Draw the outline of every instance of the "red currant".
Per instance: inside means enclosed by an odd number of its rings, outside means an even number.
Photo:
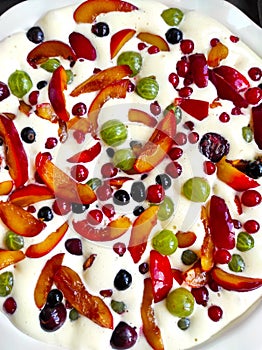
[[[147,46],[145,43],[141,42],[139,43],[138,44],[138,48],[140,51],[145,49]]]
[[[29,103],[32,105],[36,105],[38,101],[39,93],[39,91],[32,91],[29,95]]]
[[[166,166],[165,171],[166,173],[173,178],[178,178],[182,173],[182,166],[177,162],[171,162]]]
[[[224,123],[228,122],[230,119],[230,117],[228,113],[224,112],[222,112],[219,117],[219,120]]]
[[[194,144],[198,142],[199,138],[199,134],[196,132],[193,132],[189,133],[188,137],[188,141],[192,144]]]
[[[102,211],[106,217],[107,216],[109,219],[112,218],[115,214],[115,209],[113,205],[114,204],[110,204],[111,203],[107,204],[106,203],[103,207],[102,205]]]
[[[241,109],[238,107],[233,107],[231,111],[231,114],[234,115],[241,115],[242,113]]]
[[[184,123],[183,127],[188,130],[193,131],[194,129],[194,123],[192,121],[188,121]]]
[[[109,178],[113,177],[117,174],[118,170],[113,164],[113,163],[108,162],[108,163],[103,164],[101,168],[101,173],[104,178]]]
[[[187,138],[186,134],[182,132],[178,132],[175,136],[174,140],[177,145],[181,146],[186,144],[187,142]]]
[[[260,228],[260,224],[255,220],[249,219],[251,220],[246,221],[243,226],[246,231],[250,234],[258,232]]]
[[[215,322],[217,322],[222,318],[223,314],[223,309],[222,311],[221,307],[214,305],[213,305],[208,308],[208,315],[211,320]]]
[[[191,87],[187,86],[184,87],[179,90],[179,96],[185,98],[189,97],[193,92],[193,89]]]
[[[221,264],[227,264],[229,263],[231,259],[231,255],[230,252],[225,249],[219,249],[215,252],[214,257],[214,259],[216,263]]]
[[[236,43],[239,41],[239,37],[232,35],[230,37],[231,42]]]
[[[205,161],[203,164],[204,171],[207,175],[211,175],[215,173],[216,169],[216,166],[213,162],[209,161]]]
[[[71,210],[71,204],[67,202],[62,199],[56,199],[53,204],[52,208],[55,214],[60,215],[64,215],[68,214]]]
[[[87,108],[85,104],[81,102],[80,102],[76,104],[75,104],[72,109],[72,114],[75,116],[82,116],[87,113]]]
[[[147,51],[148,51],[149,54],[155,54],[159,52],[160,52],[160,50],[157,46],[153,45],[149,47]]]
[[[188,39],[185,39],[180,41],[180,48],[183,54],[189,54],[193,52],[194,48],[194,42],[192,40]]]
[[[36,208],[32,205],[29,205],[27,208],[27,212],[32,213],[32,214],[36,212]]]
[[[156,116],[160,114],[161,112],[161,108],[158,102],[156,101],[155,101],[151,103],[150,106],[150,110],[152,114]]]
[[[178,86],[179,82],[179,78],[177,74],[175,73],[170,73],[168,79],[168,80],[173,86],[175,88]]]
[[[99,292],[102,297],[111,297],[113,293],[113,290],[112,289],[108,289],[106,290],[102,290]]]
[[[211,38],[210,45],[212,47],[214,47],[221,41],[217,38],[213,38],[212,40]]]
[[[245,92],[245,97],[248,103],[254,105],[255,105],[261,101],[262,97],[262,89],[261,89],[258,87],[253,87],[249,89]]]
[[[125,244],[121,242],[118,242],[114,244],[113,247],[114,252],[120,256],[121,257],[125,254],[126,250],[126,246]]]
[[[154,203],[158,203],[162,202],[165,196],[165,194],[164,190],[162,186],[158,184],[153,184],[155,185],[150,185],[147,190],[147,194],[146,198],[149,202]]]
[[[71,167],[70,173],[71,175],[76,181],[81,182],[85,181],[87,179],[89,172],[87,168],[83,165],[79,164],[80,165],[75,165]]]
[[[190,67],[190,66],[189,62],[188,62],[184,60],[180,60],[178,61],[177,62],[176,67],[177,73],[179,77],[186,77],[187,73],[188,74]]]
[[[16,312],[17,306],[15,299],[13,297],[9,297],[4,301],[3,305],[3,309],[4,309],[6,313],[10,314],[14,314],[15,310]]]
[[[103,219],[103,214],[101,210],[97,209],[93,209],[91,210],[87,213],[87,217],[86,217],[88,221],[91,225],[97,225],[101,223]]]
[[[258,191],[254,190],[247,190],[242,194],[241,199],[242,204],[248,207],[253,207],[259,205],[261,201],[261,195]]]
[[[102,201],[105,201],[112,197],[112,190],[110,186],[111,185],[106,184],[102,184],[104,185],[99,186],[96,191],[97,198]]]
[[[172,147],[168,153],[168,154],[172,161],[179,159],[183,154],[183,150],[181,148],[177,147],[173,147],[173,149]]]
[[[52,149],[57,146],[58,142],[58,140],[54,137],[50,137],[46,140],[45,147],[47,149]]]
[[[259,81],[261,79],[262,75],[262,70],[258,67],[253,67],[249,69],[248,74],[250,78],[254,81]]]

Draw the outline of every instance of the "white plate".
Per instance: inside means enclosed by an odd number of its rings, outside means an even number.
[[[253,22],[244,14],[239,10],[228,2],[221,0],[161,0],[165,4],[187,9],[195,9],[216,19],[223,23],[262,58],[262,47],[261,43],[262,29]],[[262,306],[259,301],[241,320],[235,322],[219,335],[212,339],[208,342],[195,348],[195,350],[244,350],[248,349],[257,350],[261,350],[261,346],[260,323],[262,319]],[[15,6],[9,10],[0,17],[0,40],[13,33],[32,26],[46,11],[72,4],[72,0],[28,0]],[[9,350],[15,348],[21,350],[58,350],[58,348],[44,344],[26,336],[16,329],[0,311],[0,338],[1,350]],[[75,5],[83,1],[75,0]]]

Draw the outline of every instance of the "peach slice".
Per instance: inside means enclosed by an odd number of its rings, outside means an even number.
[[[88,60],[93,61],[95,60],[97,56],[96,51],[93,45],[89,39],[87,37],[80,33],[76,32],[72,32],[69,36],[69,42],[77,57],[78,58],[83,58]]]
[[[201,262],[201,266],[204,272],[205,271],[209,271],[213,268],[214,264],[214,258],[215,246],[212,239],[210,231],[210,229],[208,221],[208,216],[207,211],[205,207],[202,207],[201,212],[201,219],[205,230],[205,234],[201,248],[200,256]]]
[[[43,103],[36,105],[35,114],[39,117],[43,119],[48,120],[53,123],[56,123],[58,119],[58,118],[53,109],[50,103]]]
[[[10,196],[9,197],[9,201],[13,203],[22,207],[26,207],[32,204],[36,203],[40,201],[49,199],[54,198],[54,194],[53,194],[48,187],[42,185],[34,184],[29,184],[29,185],[21,187],[12,192]]]
[[[67,60],[71,62],[75,62],[77,58],[71,47],[65,43],[61,41],[57,40],[51,40],[49,41],[45,41],[41,43],[28,53],[27,59],[28,63],[34,68],[36,69],[39,64],[43,63],[48,60],[48,58],[52,57],[56,57],[60,56]]]
[[[6,267],[14,264],[24,259],[25,258],[25,254],[21,251],[20,250],[16,251],[11,251],[4,250],[0,251],[0,270]]]
[[[128,120],[132,122],[135,122],[142,123],[147,126],[151,127],[155,127],[157,123],[157,121],[154,117],[147,113],[141,110],[133,108],[130,108],[128,112]]]
[[[136,218],[134,222],[132,227],[131,234],[128,246],[128,249],[134,262],[137,263],[141,258],[147,246],[147,242],[150,234],[153,228],[157,223],[157,215],[159,208],[158,206],[150,206]]]
[[[13,187],[13,181],[9,180],[5,181],[4,181],[0,183],[0,195],[7,195],[12,191]]]
[[[184,231],[178,231],[176,234],[176,235],[178,242],[178,247],[181,248],[185,248],[189,247],[194,244],[197,238],[196,234],[194,232],[190,231],[182,232]]]
[[[121,65],[117,66],[114,66],[103,70],[95,74],[94,74],[82,83],[75,88],[70,94],[70,95],[74,97],[78,96],[83,93],[85,93],[97,91],[105,88],[109,85],[123,78],[132,74],[132,71],[128,65]]]
[[[144,32],[140,32],[137,36],[137,38],[144,42],[149,43],[147,44],[153,45],[159,48],[160,51],[170,51],[169,45],[168,44],[165,39],[164,39],[160,36],[152,33]]]
[[[117,54],[124,45],[127,42],[133,37],[136,32],[134,29],[125,29],[121,30],[112,35],[110,43],[110,54],[112,60]]]
[[[34,291],[34,299],[36,306],[40,309],[43,307],[46,302],[47,296],[52,287],[53,283],[53,278],[56,272],[61,265],[65,254],[63,253],[59,253],[47,261],[42,270],[38,278]]]
[[[212,47],[208,54],[208,57],[207,62],[210,67],[216,67],[220,65],[221,60],[225,59],[228,55],[229,50],[228,50],[227,46],[226,46],[220,42],[219,42],[214,46]]]
[[[33,237],[39,234],[46,226],[44,222],[35,218],[32,214],[28,212],[19,206],[16,205],[9,202],[0,202],[0,217],[5,225],[11,230],[16,233],[24,237]]]
[[[61,241],[68,229],[68,224],[66,221],[64,224],[60,226],[57,230],[48,235],[42,242],[31,245],[26,249],[25,255],[30,258],[39,258],[47,254],[53,249],[57,246],[57,244]]]
[[[91,23],[95,20],[98,15],[102,13],[106,13],[115,11],[122,12],[130,12],[138,9],[137,7],[127,2],[119,0],[88,0],[84,2],[79,6],[78,6],[74,13],[74,20],[78,23]]]
[[[54,276],[54,281],[58,289],[61,290],[65,298],[70,304],[73,307],[82,315],[88,318],[100,326],[106,328],[113,329],[113,317],[109,308],[100,297],[90,294],[85,287],[79,275],[75,271],[68,267],[62,265],[56,272]]]

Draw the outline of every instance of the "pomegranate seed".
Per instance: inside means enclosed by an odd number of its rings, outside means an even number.
[[[3,308],[7,314],[14,314],[15,310],[16,312],[17,306],[15,299],[13,297],[9,297],[4,301],[3,306]]]
[[[178,61],[177,62],[176,67],[177,73],[179,77],[186,77],[189,72],[190,66],[189,62],[188,62],[184,60],[180,60]]]
[[[147,46],[145,43],[141,42],[142,43],[138,43],[138,48],[140,51],[145,49]]]
[[[183,127],[188,130],[192,131],[194,128],[194,123],[192,121],[188,121],[184,123]]]
[[[146,198],[149,202],[154,203],[158,203],[162,202],[165,196],[165,194],[164,190],[162,186],[158,184],[153,184],[155,185],[150,185],[147,190],[147,196]]]
[[[168,154],[171,159],[172,160],[176,160],[180,158],[183,154],[183,150],[181,148],[177,147],[172,147],[174,148],[171,148],[169,152],[168,153]]]
[[[192,94],[193,90],[191,87],[187,86],[184,87],[179,90],[179,95],[180,97],[184,97],[184,98],[188,97]]]
[[[246,231],[250,234],[258,232],[260,228],[260,224],[255,220],[247,220],[244,224],[243,226]]]
[[[68,214],[71,210],[71,204],[67,202],[62,199],[56,199],[53,204],[52,208],[55,214],[60,215],[64,215]]]
[[[0,83],[0,101],[2,101],[10,96],[10,92],[8,87],[5,83],[1,82]]]
[[[188,141],[192,144],[194,144],[198,142],[199,138],[199,134],[196,132],[191,132],[188,136]]]
[[[57,146],[58,142],[58,141],[55,137],[51,137],[47,139],[45,144],[45,148],[48,149],[52,149]]]
[[[216,169],[216,166],[213,162],[209,161],[205,161],[203,164],[204,171],[207,175],[211,175],[215,173]]]
[[[76,181],[81,182],[86,180],[88,176],[89,172],[87,168],[83,165],[79,164],[80,165],[75,165],[71,167],[70,172],[71,175]]]
[[[81,102],[80,102],[76,104],[72,107],[72,114],[75,116],[82,116],[87,113],[87,108],[85,104]]]
[[[238,195],[235,195],[234,199],[235,205],[236,205],[238,214],[240,215],[244,212],[243,211],[240,198]]]
[[[117,174],[118,170],[116,167],[114,167],[113,163],[108,162],[108,163],[103,164],[101,168],[101,173],[104,178],[109,178],[113,177]]]
[[[102,184],[104,185],[99,186],[96,191],[96,194],[99,200],[104,201],[105,201],[112,197],[112,191],[111,187],[107,184]]]
[[[201,305],[206,306],[209,299],[209,293],[206,287],[204,285],[203,287],[197,288],[193,288],[191,289],[191,293],[192,293],[195,299],[197,304]]]
[[[65,241],[65,247],[68,252],[73,255],[77,255],[79,256],[83,254],[82,251],[82,243],[80,239],[76,238],[70,238]]]
[[[93,74],[96,74],[102,71],[101,70],[100,68],[94,68],[93,70]]]
[[[261,194],[255,190],[247,190],[242,194],[241,199],[242,204],[248,207],[253,207],[259,204],[260,204],[261,200]]]
[[[231,256],[230,252],[225,249],[219,249],[215,252],[214,257],[214,259],[216,263],[221,264],[228,264],[230,261],[232,256]]]
[[[212,47],[214,47],[221,41],[217,38],[213,38],[212,40],[211,38],[210,45]]]
[[[149,270],[149,264],[145,262],[143,264],[142,262],[139,266],[139,272],[142,274],[146,274]]]
[[[83,131],[79,130],[75,130],[73,133],[73,136],[77,143],[80,144],[84,142],[85,140],[85,133]]]
[[[239,41],[239,37],[232,35],[230,37],[231,42],[236,43]]]
[[[181,40],[180,44],[180,48],[183,54],[189,54],[193,52],[194,48],[194,42],[192,40],[188,39],[183,39],[185,40]]]
[[[222,311],[221,307],[214,305],[213,305],[208,308],[208,315],[209,317],[212,321],[217,322],[221,319],[223,314],[223,309]]]
[[[36,213],[36,209],[33,205],[29,205],[27,209],[27,213],[28,212],[33,214],[34,213]]]
[[[86,216],[88,222],[93,225],[97,225],[101,223],[103,219],[103,214],[101,210],[97,209],[92,209],[94,210],[90,210],[87,214],[87,218]]]
[[[103,206],[102,207],[102,211],[106,217],[107,216],[109,219],[112,218],[115,214],[115,209],[113,205],[114,204],[107,204]]]
[[[262,97],[262,89],[261,89],[258,87],[254,87],[249,89],[245,92],[245,97],[248,103],[254,105],[258,104],[261,101]]]
[[[186,144],[187,142],[187,138],[186,134],[182,132],[178,132],[175,136],[174,140],[177,145],[181,146]]]
[[[125,254],[126,250],[126,246],[125,244],[121,242],[118,242],[114,244],[113,247],[114,252],[120,256],[121,257]]]
[[[228,122],[230,119],[230,117],[228,113],[224,112],[222,112],[219,117],[219,120],[224,123]]]
[[[175,73],[170,73],[168,79],[168,80],[173,86],[175,88],[178,86],[179,82],[179,78],[177,74]]]
[[[151,103],[150,106],[150,110],[152,114],[156,116],[160,114],[161,112],[161,108],[158,102],[156,101],[155,101]]]
[[[111,297],[113,293],[113,290],[112,289],[108,289],[106,290],[102,290],[99,292],[101,296],[106,297]]]
[[[240,229],[242,226],[241,222],[238,220],[234,219],[233,222],[234,228],[236,229]]]
[[[36,105],[38,101],[39,93],[39,91],[32,91],[29,95],[28,100],[29,98],[29,103],[32,105]]]
[[[249,69],[248,74],[250,78],[254,81],[259,81],[261,79],[262,75],[262,70],[258,67],[253,67]]]
[[[231,114],[234,115],[239,115],[243,114],[240,108],[239,107],[236,107],[232,108]]]
[[[182,166],[177,162],[172,162],[170,163],[166,166],[165,171],[167,174],[173,178],[178,178],[182,173]]]
[[[128,91],[129,93],[134,91],[135,89],[135,84],[130,81],[128,85],[127,93]]]
[[[160,52],[160,50],[157,46],[153,45],[149,47],[147,51],[148,51],[149,54],[155,54],[159,52]]]
[[[191,75],[192,74],[187,74],[185,78],[184,77],[183,85],[186,87],[193,84],[193,79]]]

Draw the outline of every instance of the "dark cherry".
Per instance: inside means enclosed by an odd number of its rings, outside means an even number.
[[[181,175],[183,170],[181,164],[175,161],[168,163],[165,169],[166,173],[171,177],[173,178],[177,178]]]
[[[229,143],[224,137],[219,134],[212,132],[204,134],[199,143],[199,149],[201,153],[214,163],[219,161],[222,157],[228,154],[230,148],[230,144]]]
[[[146,198],[149,202],[154,203],[160,203],[164,200],[165,194],[165,192],[163,186],[158,184],[153,184],[148,187],[147,192]]]
[[[8,87],[5,83],[1,82],[0,83],[0,101],[2,101],[8,97],[10,96],[10,92]]]
[[[188,62],[184,60],[179,60],[178,62],[177,60],[176,67],[177,73],[179,77],[186,77],[190,69],[190,65],[189,62]]]
[[[139,202],[143,202],[145,200],[146,196],[146,189],[144,183],[141,181],[134,181],[131,187],[131,197],[132,197],[134,201]]]
[[[113,205],[114,204],[109,203],[102,206],[102,211],[106,217],[110,218],[109,219],[113,217],[115,214],[115,209]]]
[[[177,74],[173,72],[169,74],[168,79],[168,80],[173,86],[175,88],[178,86],[179,82],[179,78],[178,74]]]
[[[40,208],[37,214],[38,219],[40,219],[47,222],[52,220],[53,218],[53,213],[51,208],[47,206],[42,206],[44,207]]]
[[[125,205],[129,203],[130,201],[130,196],[127,191],[123,190],[119,189],[121,190],[118,190],[114,193],[113,200],[116,205]]]
[[[260,224],[256,220],[250,219],[245,222],[243,226],[246,231],[250,234],[252,234],[258,232],[260,228]]]
[[[98,22],[98,23],[93,24],[91,28],[91,32],[97,36],[99,37],[103,37],[108,35],[109,33],[109,27],[107,23],[102,22]]]
[[[172,181],[169,175],[164,173],[162,174],[160,174],[156,176],[155,180],[157,184],[161,185],[164,189],[165,190],[171,187]]]
[[[50,306],[51,307],[53,307],[62,302],[63,299],[63,295],[61,291],[57,289],[52,289],[48,294],[46,302],[46,304]]]
[[[36,44],[41,43],[44,39],[44,34],[42,30],[39,26],[33,26],[35,27],[31,27],[27,32],[26,35],[28,39],[29,40],[34,43]]]
[[[204,171],[207,175],[211,175],[215,173],[216,169],[216,165],[213,162],[209,161],[204,161],[203,166]]]
[[[114,285],[117,290],[122,291],[127,289],[131,286],[132,282],[132,275],[127,271],[123,269],[121,269],[117,274],[115,277],[114,281]]]
[[[21,130],[21,137],[24,142],[31,144],[31,143],[35,142],[36,134],[34,130],[30,127],[26,127]]]
[[[97,225],[101,223],[103,219],[103,212],[101,210],[97,209],[92,209],[87,213],[87,217],[86,217],[88,221],[91,225]]]
[[[168,43],[172,44],[176,44],[180,42],[183,38],[183,34],[180,29],[175,28],[171,28],[166,32],[165,36]]]
[[[232,257],[230,252],[228,250],[224,249],[219,249],[215,252],[214,257],[214,259],[216,263],[221,264],[228,264],[230,261]]]
[[[65,247],[68,252],[73,255],[77,255],[79,256],[83,254],[82,249],[82,243],[80,239],[78,238],[70,238],[65,241]]]
[[[9,297],[4,301],[3,306],[4,311],[8,314],[14,314],[17,308],[17,304],[14,298],[13,297]]]
[[[35,91],[32,91],[29,95],[28,99],[30,104],[34,106],[35,105],[37,104],[39,95],[39,91],[37,90],[33,90]]]
[[[189,39],[185,39],[180,42],[180,48],[183,54],[189,54],[193,52],[194,48],[194,43],[193,41]]]
[[[118,349],[120,350],[129,349],[134,346],[137,340],[138,336],[135,328],[122,321],[120,321],[118,325],[116,327],[113,332],[110,340],[110,344],[113,349]]]
[[[261,203],[261,199],[262,199],[261,195],[258,191],[254,190],[248,190],[242,193],[241,200],[242,204],[248,207],[252,207],[256,206]]]
[[[258,67],[253,67],[249,69],[248,72],[249,77],[254,81],[259,81],[261,79],[262,75],[262,70]]]
[[[66,319],[67,313],[66,309],[63,303],[59,303],[54,307],[50,307],[49,305],[45,305],[43,309],[41,311],[39,316],[40,324],[41,327],[44,331],[51,332],[58,330],[64,323]]]
[[[78,182],[82,182],[86,180],[88,176],[89,172],[87,168],[82,164],[78,164],[71,167],[70,172],[71,176]]]
[[[168,155],[173,161],[179,159],[183,154],[183,150],[181,148],[177,147],[172,147],[168,153]]]

